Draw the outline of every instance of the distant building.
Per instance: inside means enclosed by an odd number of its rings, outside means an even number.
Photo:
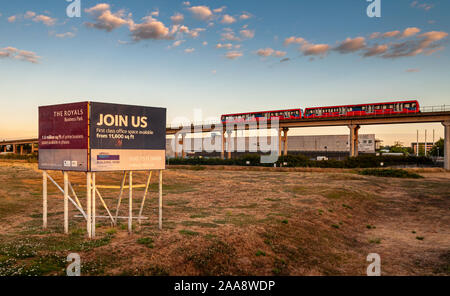
[[[435,143],[430,142],[424,143],[426,142],[419,142],[419,152],[421,152],[425,151],[425,143],[426,145],[426,149],[427,153],[430,152],[434,144]],[[411,143],[412,150],[414,151],[414,154],[417,154],[417,142],[412,142],[414,143]]]
[[[309,136],[288,136],[288,154],[303,154],[313,158],[317,158],[317,156],[324,156],[330,158],[342,158],[348,156],[350,147],[349,142],[350,140],[348,135],[313,135]],[[237,155],[259,151],[261,150],[257,137],[239,137],[232,140],[242,143],[241,144],[237,153],[234,149],[232,155]],[[375,154],[376,146],[377,141],[374,134],[359,134],[359,140],[358,151],[362,154]],[[220,150],[215,152],[209,153],[202,151],[194,151],[194,139],[186,139],[185,147],[191,147],[191,149],[186,149],[186,156],[208,156],[215,157],[220,156]],[[175,156],[172,145],[173,139],[166,139],[166,154],[169,158]],[[202,139],[206,142],[220,143],[221,135],[213,135],[211,140],[209,137]],[[201,139],[197,138],[197,141]]]

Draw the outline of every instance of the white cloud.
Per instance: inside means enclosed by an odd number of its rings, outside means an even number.
[[[236,20],[233,16],[226,14],[222,17],[221,23],[224,24],[231,24],[235,22],[236,22]]]
[[[251,16],[251,15],[247,13],[242,13],[244,14],[241,14],[239,18],[242,20],[246,20],[252,17]]]
[[[52,26],[56,23],[56,19],[45,15],[38,15],[33,18],[34,23],[35,22],[41,22],[48,26]]]
[[[14,15],[7,18],[8,22],[12,23],[16,21],[17,20],[17,16]]]
[[[193,15],[196,18],[202,20],[207,20],[211,18],[213,14],[209,7],[205,6],[201,5],[203,6],[194,6],[187,8]]]
[[[330,46],[327,44],[313,44],[306,42],[300,47],[300,51],[306,56],[318,56],[322,57],[326,56],[326,55],[330,49]]]
[[[8,58],[18,60],[25,61],[36,64],[40,62],[39,61],[40,57],[35,53],[30,51],[22,50],[12,47],[8,47],[0,49],[0,58]]]
[[[230,51],[225,54],[225,57],[229,59],[236,59],[243,56],[243,53],[238,51]]]
[[[222,6],[222,7],[214,9],[213,10],[214,13],[222,13],[226,8],[226,6]]]
[[[343,54],[355,52],[363,49],[366,47],[365,38],[363,37],[357,37],[353,39],[349,38],[348,38],[340,43],[334,50],[335,50]]]
[[[232,31],[226,30],[226,32],[221,34],[223,40],[234,41],[241,41],[241,39],[235,35],[236,34]]]
[[[128,19],[125,19],[125,13],[122,9],[115,13],[112,13],[110,9],[110,5],[105,3],[101,3],[92,7],[84,10],[96,21],[92,23],[90,22],[85,23],[86,26],[108,31],[109,32],[126,24],[130,26],[133,25],[133,21],[131,19],[131,14],[128,15]]]
[[[287,46],[291,44],[301,44],[305,42],[305,39],[301,37],[298,37],[292,36],[287,38],[286,38],[284,42],[284,45]]]
[[[195,51],[195,49],[193,48],[188,48],[183,51],[186,53],[191,53]]]
[[[230,49],[234,46],[230,43],[222,44],[223,43],[218,43],[216,46],[216,48],[221,49]]]
[[[176,13],[172,16],[171,17],[171,21],[176,24],[182,23],[184,20],[184,15],[180,13]]]
[[[273,56],[278,57],[282,57],[286,55],[286,52],[282,51],[275,50],[271,48],[266,48],[264,49],[260,49],[255,53],[258,55],[264,57]]]
[[[167,27],[161,22],[149,16],[144,17],[144,22],[140,24],[135,24],[133,23],[130,27],[130,31],[134,40],[137,41],[147,39],[154,39],[159,40],[164,39],[168,40],[173,39],[173,35],[172,35]]]
[[[55,34],[55,37],[60,38],[71,38],[75,37],[75,33],[71,32],[66,32],[64,33],[59,33]]]
[[[250,39],[254,37],[255,35],[255,31],[253,30],[245,29],[240,31],[240,35],[245,38]]]

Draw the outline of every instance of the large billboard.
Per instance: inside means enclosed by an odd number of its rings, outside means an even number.
[[[51,170],[96,171],[137,170],[165,169],[166,113],[166,109],[160,108],[90,102],[39,107],[39,169]]]

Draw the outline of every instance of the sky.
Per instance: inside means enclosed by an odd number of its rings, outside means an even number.
[[[164,107],[168,110],[168,122],[193,119],[196,108],[200,109],[204,120],[219,118],[221,114],[267,110],[416,99],[424,106],[450,104],[450,57],[448,46],[450,27],[450,2],[442,0],[381,0],[381,17],[369,18],[366,11],[370,3],[365,0],[334,1],[330,0],[282,0],[174,1],[170,0],[110,1],[80,0],[80,17],[68,17],[66,10],[71,3],[65,0],[17,0],[0,2],[0,140],[37,136],[37,106],[89,100],[94,101]],[[437,138],[443,137],[443,126],[437,123],[416,125],[366,126],[361,128],[360,133],[374,133],[388,145],[398,141],[406,145],[415,140],[419,128],[422,139],[426,128],[430,136],[434,128]],[[348,134],[346,127],[297,129],[293,134]]]

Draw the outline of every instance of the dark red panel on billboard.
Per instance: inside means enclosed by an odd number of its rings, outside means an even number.
[[[88,149],[88,102],[79,103],[65,104],[39,107],[39,149]]]

